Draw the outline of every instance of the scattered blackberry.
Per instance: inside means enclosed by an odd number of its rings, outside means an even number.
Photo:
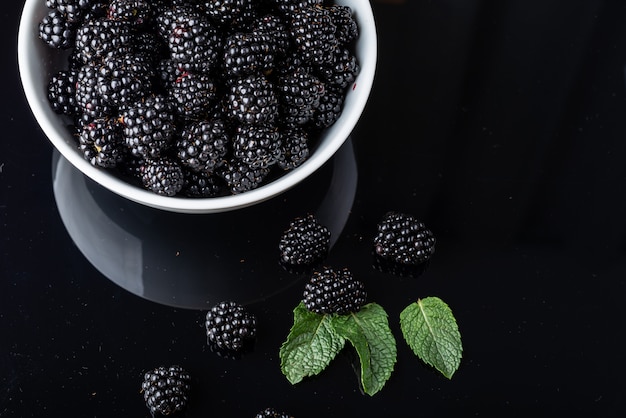
[[[240,32],[230,35],[225,41],[223,61],[224,70],[227,78],[235,78],[259,72],[264,72],[273,68],[275,57],[275,44],[271,35],[262,33],[247,33]]]
[[[105,117],[93,120],[88,123],[85,123],[79,133],[79,147],[82,152],[85,159],[95,166],[107,168],[116,167],[119,162],[123,159],[125,150],[121,124],[115,119]]]
[[[280,412],[273,408],[267,408],[262,411],[256,414],[254,418],[293,418],[292,416],[284,412]]]
[[[319,105],[321,97],[324,93],[325,88],[323,83],[316,77],[302,69],[298,69],[294,72],[280,77],[277,83],[277,88],[280,105],[280,109],[283,122],[289,125],[305,125],[311,118],[315,110]]]
[[[309,214],[305,217],[297,218],[291,222],[287,230],[285,230],[281,236],[278,247],[280,252],[281,262],[292,265],[309,265],[324,258],[327,254],[330,246],[330,239],[331,233],[325,226],[321,225],[314,215]]]
[[[366,301],[367,295],[362,282],[353,278],[351,272],[347,269],[336,270],[330,267],[326,267],[318,271],[314,272],[309,281],[305,286],[303,297],[303,301],[307,309],[315,313],[322,314],[345,314],[359,311]]]
[[[312,124],[319,129],[327,128],[334,124],[340,117],[343,109],[344,95],[342,91],[336,88],[328,87],[326,90],[324,95],[320,98],[320,102],[312,118]]]
[[[188,402],[188,398],[191,387],[191,377],[187,371],[178,365],[175,365],[167,367],[161,366],[145,373],[141,387],[146,405],[152,414],[160,414],[166,416],[180,412],[186,409]]]
[[[316,67],[316,74],[327,84],[344,90],[355,81],[357,75],[360,70],[356,57],[350,53],[348,49],[339,47],[335,49],[332,60],[328,62]]]
[[[78,114],[78,106],[76,102],[76,94],[77,70],[61,70],[53,75],[50,80],[48,86],[48,98],[53,110],[57,113],[70,116],[74,116]]]
[[[332,20],[336,27],[335,37],[340,45],[346,45],[355,40],[358,36],[358,25],[354,18],[352,9],[348,6],[333,4],[328,7]]]
[[[252,168],[239,159],[232,159],[218,170],[217,174],[225,180],[231,193],[235,195],[249,191],[258,188],[268,176],[270,172],[269,168],[264,167],[258,168]]]
[[[154,76],[154,70],[145,56],[134,54],[126,54],[122,55],[112,55],[104,58],[103,63],[99,70],[97,86],[101,97],[112,106],[119,107],[130,103],[135,102],[152,91]]]
[[[235,157],[239,159],[247,165],[254,169],[259,168],[266,168],[274,164],[280,159],[282,151],[282,143],[280,134],[278,130],[274,125],[264,124],[255,124],[253,125],[245,124],[237,126],[234,134],[233,143],[233,152]]]
[[[118,20],[127,22],[136,27],[139,27],[151,24],[154,16],[151,0],[110,0],[108,9],[107,18],[111,20]]]
[[[296,168],[303,164],[308,158],[310,154],[310,150],[308,144],[309,140],[307,131],[299,127],[290,127],[282,130],[281,134],[283,146],[283,150],[277,163],[279,167],[285,170],[291,170]]]
[[[76,81],[76,102],[80,113],[88,120],[108,116],[114,113],[114,110],[103,98],[98,87],[98,74],[100,67],[96,62],[91,62],[81,67],[77,74]]]
[[[74,46],[74,43],[76,35],[76,29],[72,23],[68,21],[66,15],[55,9],[49,11],[39,23],[39,36],[45,43],[51,47],[59,49],[68,49]]]
[[[229,116],[242,123],[272,123],[276,118],[278,114],[278,101],[277,96],[274,90],[274,86],[263,74],[254,74],[243,78],[237,79],[231,87],[227,100],[228,112]]]
[[[241,305],[233,301],[223,301],[212,307],[207,313],[205,323],[208,341],[209,343],[214,344],[219,348],[228,350],[237,351],[241,350],[246,342],[252,340],[256,335],[256,317]]]
[[[142,170],[142,184],[148,189],[157,194],[167,196],[173,196],[180,192],[184,184],[184,178],[181,166],[173,159],[165,157],[160,157],[156,158],[146,158]]]
[[[327,62],[332,59],[332,55],[338,43],[335,35],[336,27],[332,20],[330,13],[326,8],[315,6],[310,6],[298,10],[291,14],[292,19],[290,29],[296,46],[305,61],[317,64]]]
[[[75,47],[84,63],[88,63],[103,59],[108,55],[132,52],[132,45],[133,33],[130,26],[127,22],[110,20],[103,18],[87,21],[77,29]]]
[[[168,92],[170,99],[174,105],[174,109],[177,115],[183,118],[190,119],[203,119],[211,111],[217,100],[217,86],[210,75],[192,73],[184,71],[170,86]]]
[[[199,198],[205,198],[223,195],[226,187],[223,179],[215,175],[201,172],[196,172],[189,169],[183,168],[184,183],[180,193],[188,197]]]
[[[200,172],[210,174],[218,167],[224,163],[224,159],[229,150],[229,139],[227,135],[225,124],[221,120],[215,119],[210,121],[201,121],[192,123],[184,127],[180,136],[176,143],[177,155],[183,165],[196,172]]]
[[[159,156],[171,145],[173,136],[175,132],[175,118],[173,108],[168,99],[160,95],[151,95],[145,97],[139,101],[132,103],[122,112],[121,119],[124,126],[124,135],[126,144],[133,154],[144,157],[155,157]]]
[[[400,264],[414,265],[422,263],[430,259],[434,252],[436,240],[431,231],[421,222],[410,215],[398,212],[389,211],[377,225],[377,234],[374,239],[374,247],[376,255]]]

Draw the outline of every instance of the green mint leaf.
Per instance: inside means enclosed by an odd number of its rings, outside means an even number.
[[[451,310],[447,304],[437,297],[427,297],[409,305],[400,313],[400,325],[404,338],[412,350],[421,360],[437,369],[445,376],[450,379],[459,366],[462,355],[462,343],[456,320]]]
[[[360,311],[346,315],[337,315],[332,317],[332,324],[337,334],[348,340],[356,349],[361,365],[361,383],[364,392],[372,396],[382,389],[394,369],[397,357],[396,343],[388,323],[387,314],[381,306],[374,303],[370,303],[362,307]]]
[[[331,317],[327,315],[322,315],[311,312],[301,302],[294,310],[294,323],[285,342],[281,346],[279,354],[282,372],[292,384],[296,384],[306,377],[318,374],[325,369],[345,344],[345,339],[337,334],[331,326]]]

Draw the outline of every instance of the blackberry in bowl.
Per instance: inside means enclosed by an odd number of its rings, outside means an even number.
[[[18,36],[18,63],[25,96],[42,131],[62,156],[88,177],[119,196],[153,208],[182,213],[217,213],[250,206],[280,195],[313,174],[332,157],[349,136],[364,110],[373,84],[377,55],[376,29],[369,0],[313,0],[288,2],[275,0],[263,2],[263,8],[234,8],[224,11],[210,9],[207,2],[182,1],[136,2],[125,0],[64,1],[62,6],[43,0],[25,0]],[[187,138],[199,126],[220,126],[225,139],[220,144]],[[218,186],[209,194],[187,193],[184,185],[198,177]],[[81,133],[87,131],[92,136],[80,143]],[[162,179],[159,184],[145,179]],[[98,128],[118,126],[115,130]]]

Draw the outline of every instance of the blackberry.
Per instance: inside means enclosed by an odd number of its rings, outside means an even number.
[[[223,64],[226,78],[235,78],[259,72],[264,72],[269,70],[273,67],[275,58],[275,45],[272,37],[268,34],[251,32],[247,33],[238,32],[227,37],[224,45]]]
[[[267,124],[257,124],[253,125],[245,124],[237,126],[234,134],[233,143],[233,155],[252,168],[265,168],[274,164],[280,159],[282,150],[281,148],[282,144],[281,137],[277,127]]]
[[[82,18],[82,14],[84,9],[81,5],[79,0],[46,0],[46,6],[51,9],[55,9],[63,14],[68,22],[73,23],[79,22]]]
[[[115,167],[123,159],[125,150],[121,124],[116,118],[104,118],[96,119],[84,124],[79,133],[79,146],[84,158],[93,165],[106,168]]]
[[[320,260],[326,256],[329,250],[331,233],[325,226],[321,225],[314,215],[309,214],[305,217],[297,218],[290,223],[288,229],[282,233],[279,243],[279,247],[281,262],[292,265],[309,265],[316,261]]]
[[[177,155],[182,164],[193,171],[211,174],[218,167],[224,163],[224,159],[229,150],[229,139],[227,135],[225,124],[220,120],[215,119],[210,121],[201,121],[192,123],[184,127],[180,137],[176,143]]]
[[[324,95],[320,98],[320,102],[312,118],[312,124],[316,127],[320,129],[326,128],[334,124],[338,120],[342,113],[345,95],[340,89],[329,87],[326,90]]]
[[[223,48],[223,41],[222,36],[216,27],[202,14],[184,9],[174,16],[166,35],[166,38],[171,58],[175,61],[188,64],[196,71],[203,73],[209,73],[218,68],[219,64],[220,54]]]
[[[134,54],[125,54],[123,55],[112,55],[105,58],[102,65],[99,70],[98,82],[97,84],[101,97],[112,106],[119,107],[129,103],[135,102],[152,91],[154,76],[154,71],[145,56]]]
[[[255,418],[293,418],[292,416],[284,412],[281,412],[273,408],[266,408],[255,415]]]
[[[358,37],[358,26],[353,14],[352,9],[348,6],[333,4],[328,7],[332,20],[336,27],[335,37],[340,45],[346,45],[350,43]]]
[[[278,99],[274,90],[274,86],[263,74],[253,74],[236,80],[231,87],[227,99],[227,110],[230,117],[242,123],[272,123],[276,118],[278,114]]]
[[[306,285],[303,295],[303,301],[306,308],[312,312],[320,314],[345,314],[359,311],[361,307],[365,304],[367,296],[364,285],[361,281],[354,279],[351,272],[347,269],[336,270],[331,267],[326,267],[318,271],[315,271]]]
[[[79,111],[88,119],[93,119],[108,116],[114,113],[114,108],[104,100],[98,87],[98,74],[100,66],[94,62],[90,62],[89,64],[83,65],[77,73],[76,82],[76,101]]]
[[[241,305],[233,301],[222,301],[214,306],[207,312],[205,324],[207,334],[208,342],[222,349],[234,351],[238,351],[242,349],[245,343],[253,339],[256,335],[256,317]]]
[[[270,169],[266,167],[253,168],[238,159],[231,159],[223,166],[218,170],[217,174],[224,179],[231,193],[235,195],[238,194],[253,190],[260,186],[267,177],[269,175]]]
[[[214,197],[222,195],[225,189],[225,184],[222,178],[215,175],[202,172],[196,172],[189,169],[183,168],[184,183],[180,193],[186,196],[194,198],[203,198]]]
[[[141,387],[146,405],[152,414],[160,414],[166,416],[180,412],[186,409],[188,402],[189,393],[191,389],[191,375],[179,365],[174,365],[169,367],[161,366],[149,371],[145,373]]]
[[[54,74],[51,78],[48,84],[48,98],[53,110],[57,113],[72,116],[77,115],[79,111],[76,99],[76,94],[77,70],[61,70]]]
[[[163,151],[170,147],[175,130],[175,118],[173,108],[168,99],[161,95],[149,95],[137,102],[131,104],[122,112],[121,119],[124,126],[124,136],[127,147],[131,150],[134,155],[145,157],[156,157],[161,155]]]
[[[132,45],[133,33],[130,26],[127,22],[110,20],[103,18],[87,21],[77,29],[75,47],[84,64],[104,59],[108,55],[132,52]]]
[[[376,254],[384,259],[390,260],[399,264],[416,265],[424,262],[430,259],[434,252],[436,240],[432,232],[421,222],[411,215],[393,211],[386,213],[381,221],[377,224],[377,234],[374,239],[374,249]]]
[[[360,67],[356,58],[348,49],[339,47],[335,49],[332,60],[317,67],[316,68],[316,74],[328,85],[344,90],[355,81],[356,77],[360,71]]]
[[[140,28],[151,24],[154,16],[151,0],[110,0],[110,1],[107,13],[107,18],[111,20],[117,20],[127,22],[136,27]]]
[[[318,6],[310,6],[301,9],[292,14],[290,30],[296,46],[305,61],[316,64],[320,64],[331,60],[333,52],[338,44],[335,36],[336,28],[329,11],[325,8]]]
[[[133,52],[138,55],[143,56],[145,59],[151,66],[153,73],[157,74],[158,72],[160,62],[168,57],[168,51],[167,46],[161,37],[154,32],[150,31],[139,31],[135,36],[135,40],[133,44]]]
[[[252,24],[252,32],[266,34],[270,36],[274,45],[275,54],[280,57],[285,56],[291,47],[291,36],[287,25],[281,17],[275,14],[266,14],[257,18],[256,18]]]
[[[283,146],[283,150],[277,164],[281,168],[286,171],[294,169],[303,164],[308,158],[310,154],[310,150],[308,144],[309,140],[307,131],[299,127],[292,127],[283,129],[281,134]]]
[[[68,22],[66,15],[55,9],[49,11],[46,16],[43,17],[39,24],[38,30],[40,39],[51,47],[59,49],[68,49],[74,46],[74,43],[76,35],[76,27],[70,22]]]
[[[183,71],[181,75],[169,86],[168,94],[170,99],[174,105],[174,109],[177,115],[183,118],[190,119],[204,119],[212,110],[217,100],[218,95],[217,86],[212,77],[205,74],[199,74]]]
[[[206,12],[209,17],[220,25],[227,25],[239,16],[249,3],[251,3],[251,0],[208,0],[203,2],[205,12]]]
[[[148,189],[157,194],[167,196],[174,196],[180,192],[184,184],[184,177],[180,164],[170,158],[164,157],[146,158],[142,170],[142,175],[141,179],[144,186]]]
[[[321,97],[324,93],[325,88],[323,83],[316,77],[301,68],[292,73],[281,77],[276,84],[279,98],[281,115],[284,122],[289,125],[305,125],[311,118],[315,110],[319,105]]]

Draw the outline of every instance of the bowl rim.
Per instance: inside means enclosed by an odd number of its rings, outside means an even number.
[[[352,87],[353,91],[345,101],[350,101],[351,111],[341,113],[341,123],[336,123],[327,130],[317,142],[322,143],[331,134],[341,140],[327,141],[323,147],[317,147],[302,165],[255,189],[240,194],[207,198],[191,198],[179,196],[163,196],[124,181],[104,169],[91,165],[61,134],[60,126],[61,117],[53,111],[37,87],[37,79],[32,62],[35,42],[41,42],[38,37],[37,28],[33,23],[42,19],[46,11],[44,0],[25,0],[18,28],[18,70],[25,96],[33,114],[44,134],[61,155],[84,174],[107,189],[134,202],[162,210],[183,213],[208,213],[229,211],[247,207],[273,198],[290,189],[316,171],[333,156],[350,135],[363,113],[373,85],[378,57],[376,27],[373,13],[369,0],[335,0],[335,4],[343,4],[352,6],[359,28],[368,27],[366,31],[360,30],[358,43],[366,53],[359,55],[360,71]],[[358,10],[354,10],[355,3],[361,5]]]

